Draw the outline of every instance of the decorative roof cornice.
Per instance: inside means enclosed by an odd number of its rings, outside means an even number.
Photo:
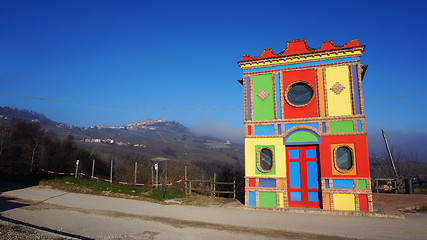
[[[331,40],[323,42],[320,48],[316,49],[307,46],[306,39],[300,39],[287,42],[287,46],[285,50],[277,54],[273,52],[271,48],[267,49],[264,49],[260,56],[254,57],[250,56],[246,54],[242,55],[243,59],[239,64],[242,62],[265,59],[278,58],[288,56],[292,56],[304,54],[319,53],[329,51],[358,47],[359,45],[359,39],[352,40],[346,44],[342,46],[338,46],[334,44]],[[365,46],[360,46],[364,49]]]

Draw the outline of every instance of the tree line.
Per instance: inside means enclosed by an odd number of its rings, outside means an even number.
[[[22,177],[39,174],[42,169],[53,169],[59,172],[73,172],[75,168],[75,163],[78,158],[82,163],[83,170],[88,171],[90,167],[92,159],[98,157],[87,151],[82,150],[76,147],[71,136],[61,139],[52,132],[48,131],[42,129],[39,123],[35,122],[31,122],[23,119],[13,119],[10,124],[10,127],[0,127],[0,171],[2,175],[18,177]],[[99,171],[107,172],[107,165],[100,162],[98,167]]]

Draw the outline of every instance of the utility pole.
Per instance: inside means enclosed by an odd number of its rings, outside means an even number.
[[[392,155],[389,147],[385,132],[384,131],[383,129],[382,132],[382,133],[385,143],[388,153],[390,159],[394,172],[396,178],[398,178],[399,177],[396,169]]]

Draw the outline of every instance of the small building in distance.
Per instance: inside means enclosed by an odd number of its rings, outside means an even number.
[[[373,211],[372,196],[362,91],[362,79],[366,67],[359,62],[366,46],[359,46],[359,40],[353,40],[342,46],[336,46],[330,41],[324,42],[318,50],[307,46],[305,39],[287,42],[287,47],[283,52],[276,54],[270,49],[265,49],[260,56],[254,57],[243,55],[243,60],[238,63],[243,72],[242,84],[244,89],[245,133],[245,205],[256,207],[283,208],[319,208],[329,210],[356,211]]]

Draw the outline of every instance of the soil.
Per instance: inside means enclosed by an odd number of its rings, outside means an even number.
[[[427,205],[427,195],[417,194],[405,194],[383,193],[373,193],[374,210],[378,211],[387,212],[395,212],[416,209]]]

